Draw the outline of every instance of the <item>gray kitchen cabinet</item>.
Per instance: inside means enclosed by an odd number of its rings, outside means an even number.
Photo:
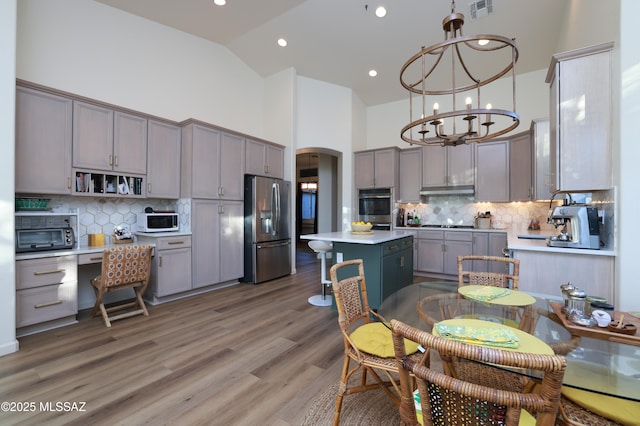
[[[509,139],[509,201],[531,201],[533,196],[532,167],[534,161],[532,155],[532,142],[530,130],[522,133],[515,135]]]
[[[453,147],[427,146],[422,148],[422,187],[435,187],[469,185],[474,185],[475,174],[474,165],[473,150],[471,145],[461,145]]]
[[[161,236],[157,237],[148,235],[137,235],[138,242],[155,244],[154,256],[152,260],[150,283],[144,297],[153,304],[176,298],[170,297],[192,290],[191,260],[192,256],[192,243],[190,235]]]
[[[248,174],[264,176],[283,179],[284,177],[284,148],[278,145],[259,141],[247,138],[245,142],[245,172]]]
[[[473,235],[469,232],[458,232],[444,231],[444,267],[443,274],[457,276],[457,257],[462,256],[471,255],[473,250]]]
[[[42,329],[53,326],[75,323],[78,310],[77,293],[77,255],[68,256],[56,256],[43,258],[20,260],[16,261],[16,319],[17,335],[29,334],[35,330],[37,324],[44,324]]]
[[[244,195],[243,176],[244,138],[223,132],[216,129],[198,124],[190,123],[182,128],[182,168],[181,193],[183,198],[214,199],[242,200]]]
[[[503,202],[509,202],[509,141],[501,140],[503,141],[487,142],[476,144],[476,201]]]
[[[546,80],[550,85],[550,169],[555,175],[553,191],[582,191],[605,190],[612,188],[612,110],[611,51],[613,47],[612,42],[558,54],[553,56]]]
[[[399,181],[399,149],[395,147],[356,152],[354,154],[354,177],[356,189],[371,188],[397,188]],[[396,193],[395,198],[399,196]]]
[[[506,232],[479,232],[473,231],[473,255],[482,256],[492,256],[503,257],[503,249],[507,247],[507,236]],[[501,273],[507,273],[506,265],[495,264],[495,262],[479,261],[473,261],[472,269],[475,271],[483,271]]]
[[[73,101],[71,99],[28,88],[18,86],[16,90],[15,165],[15,193],[54,194],[69,195],[72,187],[71,162]]]
[[[154,120],[148,120],[147,166],[147,198],[176,199],[180,198],[181,142],[181,135],[180,128],[176,125]]]
[[[471,232],[458,232],[427,230],[420,230],[418,233],[418,271],[430,273],[439,276],[446,275],[450,278],[457,275],[457,256],[472,254],[473,248],[473,237]]]
[[[420,192],[422,185],[422,148],[400,149],[399,158],[399,190],[396,199],[403,202],[420,202]]]
[[[532,148],[532,181],[533,189],[532,200],[550,200],[552,196],[551,188],[555,186],[554,181],[555,176],[550,169],[550,146],[549,119],[545,118],[532,120],[530,128]]]
[[[199,288],[230,281],[236,281],[244,275],[244,233],[244,203],[239,201],[205,200],[192,200],[192,207],[191,211],[193,238],[193,288]]]
[[[73,101],[73,167],[78,168],[101,171],[113,171],[119,173],[146,174],[147,152],[147,119],[128,114],[98,105],[77,101]]]

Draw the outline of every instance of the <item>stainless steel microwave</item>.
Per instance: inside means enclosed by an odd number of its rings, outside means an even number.
[[[178,213],[162,213],[157,212],[153,213],[141,213],[137,215],[137,232],[170,232],[179,230],[179,217]]]

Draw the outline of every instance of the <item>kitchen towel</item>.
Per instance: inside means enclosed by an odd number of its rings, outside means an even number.
[[[465,296],[472,299],[480,301],[489,301],[501,297],[509,295],[509,290],[505,288],[490,286],[484,286],[473,290],[466,293]]]
[[[520,340],[516,334],[505,328],[482,327],[470,326],[461,326],[438,323],[434,325],[438,335],[442,337],[466,343],[478,344],[488,346],[506,348],[511,348],[515,349],[519,347]]]

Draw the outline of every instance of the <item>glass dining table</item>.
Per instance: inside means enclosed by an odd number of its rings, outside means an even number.
[[[496,299],[487,301],[473,300],[458,291],[457,282],[422,282],[407,286],[387,297],[377,311],[387,320],[397,319],[415,327],[431,332],[435,324],[443,320],[464,319],[480,320],[511,326],[534,336],[546,343],[557,353],[565,355],[567,362],[563,385],[572,388],[633,401],[640,402],[640,347],[621,343],[585,337],[572,336],[555,314],[549,305],[549,301],[559,301],[559,297],[526,292],[511,292],[510,297],[500,301]]]

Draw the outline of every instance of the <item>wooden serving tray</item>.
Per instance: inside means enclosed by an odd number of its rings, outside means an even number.
[[[563,304],[559,302],[548,302],[560,322],[572,335],[586,337],[603,340],[607,340],[612,342],[629,344],[636,346],[640,346],[640,335],[629,335],[608,331],[606,327],[602,328],[597,326],[591,327],[585,327],[572,323],[561,310]],[[636,328],[640,327],[640,319],[626,312],[618,311],[613,311],[612,316],[614,320],[618,320],[624,314],[624,322],[634,324]]]

